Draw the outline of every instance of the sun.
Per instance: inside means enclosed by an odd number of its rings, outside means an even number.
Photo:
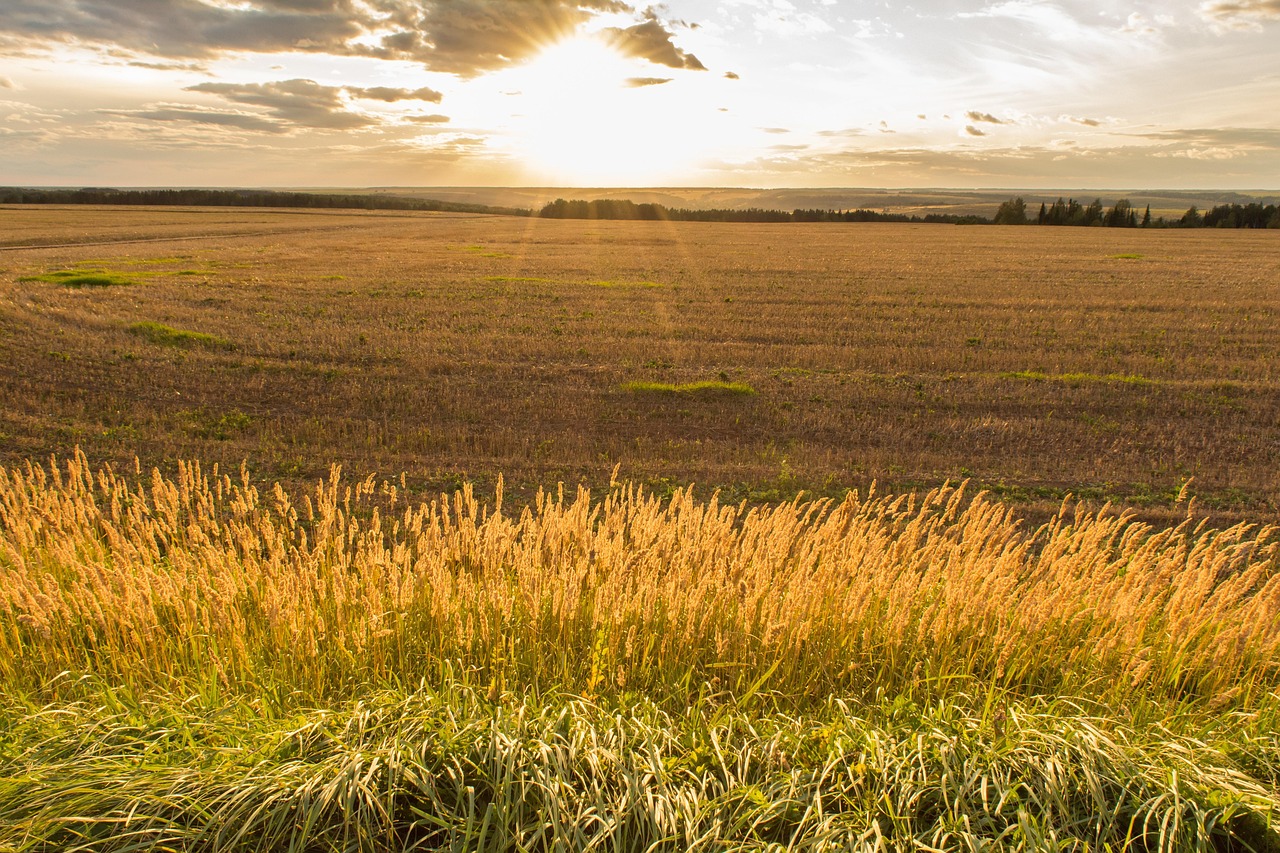
[[[512,73],[521,91],[521,106],[513,127],[517,158],[534,174],[549,183],[580,186],[659,182],[688,170],[700,149],[681,131],[682,117],[691,106],[671,75],[653,75],[652,68],[621,54],[600,39],[584,36],[558,42]]]

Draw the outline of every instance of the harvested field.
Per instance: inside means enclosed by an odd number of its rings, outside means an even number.
[[[600,486],[613,472],[663,493],[691,480],[734,501],[787,499],[801,490],[834,497],[877,481],[881,490],[902,491],[965,479],[1041,518],[1067,494],[1133,505],[1153,520],[1182,518],[1181,486],[1220,521],[1273,518],[1280,503],[1280,245],[1275,232],[980,228],[920,225],[635,223],[553,221],[470,215],[161,209],[0,209],[0,244],[7,246],[164,240],[0,252],[0,449],[9,463],[82,449],[93,462],[173,469],[180,458],[247,466],[262,481],[315,482],[337,461],[351,474],[406,472],[409,488],[432,493],[470,479],[485,493],[504,472],[510,501],[560,481]],[[648,386],[742,385],[756,394],[635,393]],[[73,279],[106,282],[107,286],[66,286]]]

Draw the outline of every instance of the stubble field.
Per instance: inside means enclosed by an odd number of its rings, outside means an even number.
[[[506,474],[508,493],[527,496],[539,485],[607,482],[612,471],[662,491],[685,481],[755,501],[864,488],[901,491],[965,479],[1033,510],[1054,510],[1065,494],[1134,505],[1157,517],[1182,517],[1174,501],[1188,478],[1201,507],[1226,519],[1273,517],[1280,500],[1280,253],[1272,233],[980,228],[941,226],[560,222],[473,216],[162,210],[0,210],[0,243],[52,244],[199,235],[201,239],[0,252],[0,437],[9,463],[82,448],[93,461],[162,467],[190,457],[237,467],[245,459],[256,478],[312,483],[338,461],[352,474],[400,475],[429,494],[471,479],[490,492],[497,473]],[[666,393],[642,384],[745,383],[755,394],[708,388]],[[56,275],[97,272],[131,285],[68,287]]]
[[[9,208],[0,220],[0,851],[813,850],[1280,850],[1280,596],[1276,317],[1280,263],[1275,234],[875,225],[637,224],[437,215]]]

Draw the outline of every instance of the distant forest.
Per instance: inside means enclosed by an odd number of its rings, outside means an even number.
[[[497,214],[527,216],[532,212],[522,208],[512,208],[385,195],[361,194],[335,194],[258,190],[182,189],[122,190],[103,188],[65,189],[32,189],[0,186],[0,204],[52,204],[265,207],[323,209],[394,210]]]
[[[791,212],[765,209],[692,209],[670,208],[654,203],[637,203],[627,200],[557,200],[544,206],[537,215],[544,218],[661,221],[750,222],[900,222],[924,223],[1091,226],[1114,227],[1160,227],[1280,228],[1280,208],[1273,204],[1223,204],[1203,213],[1193,206],[1179,219],[1152,218],[1149,205],[1140,216],[1128,199],[1121,199],[1107,210],[1099,198],[1086,205],[1071,199],[1058,199],[1051,205],[1043,202],[1035,219],[1028,216],[1025,200],[1017,196],[1001,204],[993,217],[933,213],[922,216],[864,209],[846,210],[798,209]]]
[[[1071,198],[1064,201],[1060,196],[1051,206],[1043,202],[1034,220],[1029,217],[1024,200],[1019,196],[1002,203],[992,221],[996,224],[1024,225],[1129,227],[1186,228],[1210,227],[1223,228],[1280,228],[1280,208],[1273,204],[1250,203],[1243,205],[1237,203],[1220,205],[1202,213],[1194,204],[1178,219],[1168,220],[1163,217],[1152,218],[1149,204],[1140,215],[1128,199],[1119,199],[1112,208],[1105,209],[1099,198],[1085,205]]]
[[[751,208],[739,209],[698,209],[670,208],[660,204],[606,199],[590,201],[557,199],[543,207],[537,214],[541,218],[658,221],[740,222],[923,222],[961,224],[989,224],[991,220],[975,215],[929,214],[922,217],[861,209],[845,210],[798,209],[793,211]]]
[[[105,188],[59,189],[0,188],[0,204],[57,204],[206,206],[425,211],[495,214],[561,219],[724,222],[878,222],[1123,227],[1168,228],[1280,228],[1280,207],[1274,204],[1222,204],[1203,212],[1193,205],[1178,219],[1152,218],[1149,204],[1141,214],[1126,198],[1105,209],[1100,198],[1084,204],[1072,198],[1041,204],[1038,213],[1032,216],[1023,197],[1014,197],[1000,204],[993,218],[969,214],[930,213],[922,216],[871,210],[797,209],[792,211],[758,208],[730,209],[691,209],[614,199],[586,200],[557,199],[535,212],[526,209],[378,194],[342,194],[236,189],[174,189],[120,190]]]

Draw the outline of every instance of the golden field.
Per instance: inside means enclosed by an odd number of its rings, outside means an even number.
[[[0,251],[0,451],[9,463],[82,448],[92,461],[172,470],[180,458],[238,467],[243,460],[261,481],[314,482],[336,461],[351,475],[407,473],[409,487],[432,493],[470,479],[488,494],[502,472],[510,495],[528,497],[538,485],[606,483],[612,471],[663,492],[688,481],[723,490],[727,499],[782,500],[800,491],[837,497],[850,487],[902,491],[966,479],[1045,517],[1066,494],[1131,504],[1153,518],[1182,518],[1174,499],[1188,478],[1199,505],[1224,521],[1273,518],[1280,503],[1280,246],[1274,233],[894,225],[571,222],[470,215],[173,209],[8,208],[0,211],[0,246],[86,244]],[[643,385],[709,382],[746,384],[757,393],[655,391]],[[87,272],[124,285],[67,287],[68,276]]]

